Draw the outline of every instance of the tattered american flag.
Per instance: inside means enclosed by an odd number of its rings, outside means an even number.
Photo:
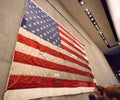
[[[11,66],[9,79],[7,89],[8,90],[31,89],[37,88],[41,89],[42,88],[68,88],[85,87],[89,88],[90,87],[94,87],[95,83],[93,82],[94,78],[94,77],[89,66],[89,63],[85,53],[84,46],[73,36],[60,24],[53,19],[45,12],[32,1],[29,0],[26,6],[24,15],[21,26],[18,33],[18,37],[16,45],[12,64]]]

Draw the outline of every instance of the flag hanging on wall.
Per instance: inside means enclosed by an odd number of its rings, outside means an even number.
[[[89,66],[89,63],[87,58],[86,55],[84,47],[80,41],[78,40],[70,33],[59,23],[52,18],[43,10],[32,1],[28,0],[27,3],[22,21],[21,26],[19,29],[17,42],[16,43],[14,55],[13,60],[11,67],[10,72],[7,88],[7,91],[5,95],[8,99],[12,98],[12,100],[20,100],[17,98],[24,98],[29,99],[33,98],[62,95],[70,94],[74,94],[84,92],[89,92],[95,85],[94,81],[94,77]]]

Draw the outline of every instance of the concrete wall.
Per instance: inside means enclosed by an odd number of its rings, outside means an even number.
[[[59,0],[34,0],[36,3],[55,19],[60,23],[70,32],[80,39],[80,40],[85,46],[86,52],[96,80],[98,84],[103,85],[107,85],[118,84],[118,82],[115,77],[104,57],[104,56],[98,48],[93,42],[86,34],[79,25],[70,15],[60,3]],[[2,100],[5,90],[7,80],[12,59],[15,45],[17,37],[17,34],[19,27],[20,26],[23,14],[26,1],[24,0],[0,0],[0,43],[0,100]],[[77,94],[79,95],[67,96],[55,97],[45,98],[39,99],[42,100],[50,100],[48,99],[57,100],[62,100],[67,99],[72,100],[76,99],[77,100],[87,100],[88,97],[86,95],[88,94]],[[72,22],[72,26],[71,24]]]
[[[5,90],[7,80],[8,76],[11,63],[14,49],[17,37],[17,34],[19,26],[20,26],[21,20],[23,13],[24,9],[23,11],[25,4],[25,0],[19,1],[21,0],[16,1],[14,0],[0,0],[0,100],[2,100],[3,94]]]

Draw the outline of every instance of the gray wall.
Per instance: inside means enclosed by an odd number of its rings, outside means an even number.
[[[84,31],[79,25],[70,15],[59,2],[59,0],[33,0],[40,6],[55,19],[59,22],[75,36],[79,38],[81,42],[85,44],[85,46],[86,52],[96,80],[98,84],[105,85],[119,84],[115,77],[109,66],[109,65],[101,52],[91,39],[88,37]],[[0,0],[0,42],[0,100],[2,100],[5,89],[11,63],[13,55],[15,44],[17,38],[17,34],[19,27],[20,26],[24,10],[26,0]],[[52,97],[39,99],[42,100],[65,100],[75,100],[73,99],[80,100],[87,100],[87,94],[80,94],[76,95],[68,96]],[[68,22],[71,22],[73,26],[70,26],[72,25]],[[54,6],[54,7],[52,6],[53,4]],[[66,17],[67,19],[67,20],[65,19]],[[75,30],[77,29],[78,31]]]
[[[12,59],[14,49],[16,40],[17,39],[17,35],[18,29],[20,25],[22,16],[23,15],[23,11],[25,4],[25,0],[22,0],[22,3],[21,0],[16,0],[18,1],[12,0],[0,0],[0,100],[2,100],[3,95],[5,87],[6,87],[6,83],[9,72],[10,67]]]

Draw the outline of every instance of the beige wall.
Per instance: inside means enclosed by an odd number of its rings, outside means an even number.
[[[88,36],[87,36],[85,32],[79,25],[71,16],[59,2],[59,0],[33,0],[42,8],[58,22],[62,24],[65,28],[80,40],[85,46],[86,52],[96,80],[98,84],[103,85],[107,85],[118,84],[118,82],[115,77],[110,68],[106,60],[101,52]],[[0,0],[0,43],[0,100],[2,100],[5,89],[6,84],[12,59],[14,48],[15,46],[15,42],[17,38],[17,34],[22,18],[26,0]],[[77,94],[79,95],[69,96],[55,97],[51,98],[53,100],[61,100],[67,99],[72,100],[76,99],[77,100],[87,100],[87,94]],[[42,99],[46,100],[50,99],[50,98],[44,98]]]

